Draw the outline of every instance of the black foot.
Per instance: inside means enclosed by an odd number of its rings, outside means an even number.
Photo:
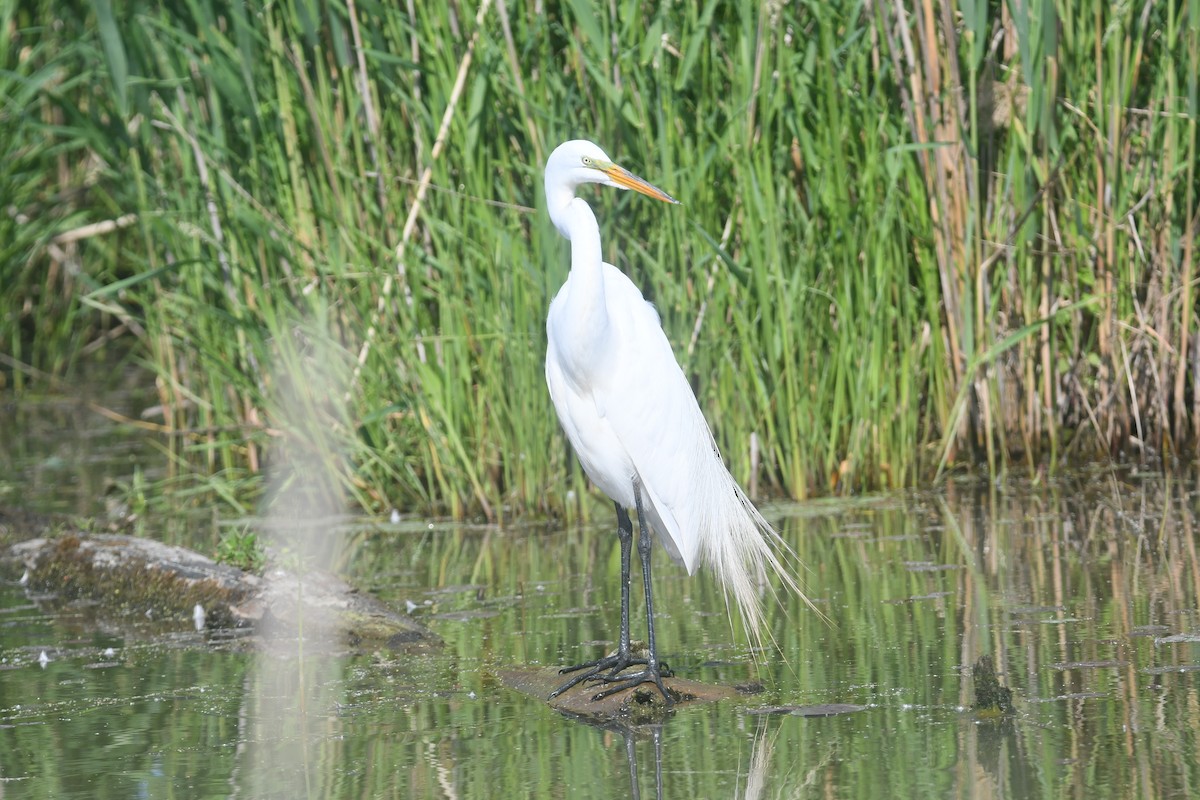
[[[662,679],[674,675],[667,663],[659,663],[651,670],[648,658],[633,655],[631,651],[623,653],[619,651],[602,658],[572,666],[562,668],[559,673],[579,672],[550,694],[548,699],[553,699],[581,683],[592,681],[618,684],[599,693],[591,699],[596,701],[622,690],[651,681],[657,685],[669,705],[674,702],[662,683]],[[636,665],[646,665],[646,669],[635,673],[621,674],[628,668]]]
[[[594,695],[592,699],[595,702],[627,689],[630,689],[645,683],[653,683],[661,693],[668,708],[675,703],[675,697],[667,690],[662,679],[674,675],[665,663],[652,668],[648,664],[645,669],[637,672],[621,674],[611,673],[598,679],[612,685]]]
[[[560,669],[561,674],[579,672],[554,691],[548,698],[552,699],[581,683],[593,680],[602,680],[606,677],[600,674],[608,670],[610,677],[635,664],[648,664],[647,659],[636,657],[629,653],[623,653],[619,651],[602,658]]]

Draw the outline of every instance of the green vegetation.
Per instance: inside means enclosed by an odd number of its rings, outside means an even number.
[[[215,560],[238,568],[246,572],[261,574],[266,562],[266,554],[265,549],[256,532],[248,529],[228,531],[222,535],[217,544]]]
[[[361,506],[504,517],[511,509],[558,510],[587,488],[558,430],[542,379],[545,307],[567,272],[568,250],[538,209],[541,163],[558,140],[585,135],[684,202],[681,210],[608,193],[597,202],[608,255],[652,297],[735,474],[767,491],[794,495],[914,483],[958,465],[1029,469],[1120,452],[1167,459],[1197,447],[1195,279],[1200,102],[1200,1],[865,4],[842,2],[664,4],[621,0],[606,4],[463,4],[285,1],[278,4],[95,2],[86,16],[64,3],[0,1],[0,349],[5,377],[19,388],[39,371],[61,373],[100,348],[131,347],[155,374],[174,468],[202,486],[218,475],[231,503],[254,497],[277,444]]]

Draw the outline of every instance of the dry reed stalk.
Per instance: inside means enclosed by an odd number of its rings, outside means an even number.
[[[1175,371],[1173,391],[1173,405],[1177,441],[1186,441],[1189,424],[1189,417],[1185,404],[1185,391],[1190,339],[1192,304],[1192,278],[1194,266],[1196,236],[1200,233],[1200,209],[1194,213],[1195,162],[1190,160],[1186,171],[1187,199],[1187,209],[1190,221],[1184,236],[1184,244],[1182,257],[1183,271],[1181,282],[1182,293],[1177,366]],[[1191,429],[1196,430],[1197,415],[1200,411],[1200,376],[1193,368],[1193,381],[1199,384],[1193,388],[1193,405],[1190,417]],[[1192,118],[1189,122],[1190,143],[1189,152],[1195,152],[1197,121]],[[1193,451],[1200,455],[1200,436],[1193,436]],[[1196,59],[1200,62],[1200,52]]]
[[[986,440],[989,464],[994,466],[992,404],[985,396],[988,382],[967,374],[967,353],[977,353],[984,345],[984,283],[987,270],[981,266],[981,254],[970,255],[966,249],[973,196],[971,164],[961,137],[969,120],[958,62],[953,8],[944,2],[936,12],[932,0],[922,0],[920,7],[910,12],[900,0],[895,0],[895,26],[906,62],[909,82],[906,109],[915,143],[932,146],[920,159],[929,199],[929,214],[934,223],[935,244],[952,381],[951,394],[956,394],[967,380],[975,384],[976,411],[982,415],[981,424]],[[963,342],[964,298],[974,294],[974,342]],[[968,434],[968,415],[960,415],[953,437],[961,443]],[[893,54],[896,50],[889,28],[888,37]]]
[[[482,0],[475,18],[475,26],[467,45],[467,49],[460,61],[454,85],[447,103],[431,153],[430,160],[419,180],[416,195],[410,207],[400,240],[395,249],[396,276],[388,275],[381,290],[375,309],[370,319],[366,335],[359,352],[346,395],[347,401],[353,392],[377,334],[378,328],[396,282],[400,283],[404,292],[406,303],[411,310],[413,303],[411,290],[407,283],[405,255],[432,178],[432,163],[438,160],[444,147],[449,128],[462,93],[485,16],[491,5],[491,0]],[[416,343],[418,357],[423,363],[426,359],[424,345],[418,336]]]
[[[366,63],[366,55],[361,36],[357,9],[355,0],[347,0],[347,12],[355,54],[355,75],[362,104],[368,134],[367,145],[368,153],[375,176],[377,199],[381,213],[386,207],[386,197],[382,171],[378,155],[379,121],[376,111]]]

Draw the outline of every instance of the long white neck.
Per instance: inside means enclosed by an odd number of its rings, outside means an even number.
[[[571,272],[568,278],[571,306],[581,314],[605,313],[605,304],[602,265],[602,251],[599,228],[595,216],[586,201],[573,195],[569,189],[563,189],[556,193],[547,193],[549,215],[559,232],[571,242]],[[593,318],[593,322],[601,321]]]

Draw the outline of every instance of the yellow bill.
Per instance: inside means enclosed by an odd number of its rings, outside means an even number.
[[[607,164],[599,164],[598,168],[606,174],[612,180],[624,188],[633,190],[655,199],[674,204],[680,203],[664,191],[616,164],[609,163]]]

